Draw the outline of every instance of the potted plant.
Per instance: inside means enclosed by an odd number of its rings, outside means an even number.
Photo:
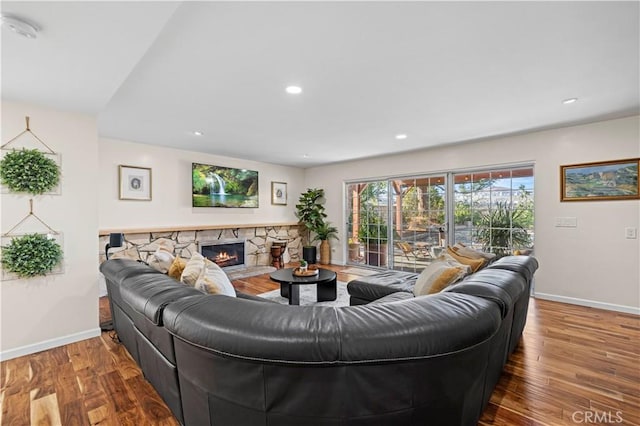
[[[325,209],[322,204],[324,201],[324,189],[308,188],[306,192],[302,193],[296,206],[296,210],[295,214],[303,228],[303,259],[312,264],[316,264],[316,247],[311,244],[311,233],[322,226],[326,217]]]
[[[337,235],[338,231],[336,227],[330,225],[330,222],[323,221],[320,225],[313,230],[315,236],[313,241],[320,240],[320,259],[319,263],[325,265],[330,263],[330,257],[331,249],[329,239],[334,239],[338,240]]]
[[[482,214],[477,232],[477,240],[483,244],[483,250],[489,252],[493,252],[497,257],[501,257],[510,254],[513,250],[525,248],[531,243],[530,237],[522,223],[525,210],[520,208],[510,209],[507,203],[498,202],[495,208],[486,213]]]
[[[299,270],[301,272],[306,272],[308,268],[308,264],[306,260],[302,259],[301,261],[300,259],[300,263]]]
[[[385,220],[379,215],[372,215],[368,217],[368,221],[360,224],[358,235],[360,241],[365,244],[365,256],[367,260],[367,264],[373,266],[379,266],[383,267],[387,265],[387,252],[388,230]]]
[[[351,261],[357,261],[360,257],[360,243],[357,239],[351,238],[350,237],[348,241],[349,259]]]

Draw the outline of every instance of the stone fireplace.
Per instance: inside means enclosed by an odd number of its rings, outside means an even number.
[[[204,257],[212,261],[222,268],[228,270],[237,269],[246,267],[246,240],[240,239],[225,239],[221,240],[203,241],[198,244],[199,251]]]

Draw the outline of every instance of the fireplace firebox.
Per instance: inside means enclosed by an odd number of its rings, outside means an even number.
[[[246,259],[245,240],[230,240],[218,240],[199,243],[199,249],[201,254],[206,258],[212,261],[222,268],[227,269],[233,269],[244,268],[246,265]]]

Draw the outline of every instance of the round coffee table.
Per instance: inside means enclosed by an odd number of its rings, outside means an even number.
[[[289,305],[300,305],[300,297],[299,293],[301,285],[317,284],[317,302],[337,300],[337,276],[335,272],[324,269],[318,269],[319,273],[316,275],[305,277],[300,277],[293,275],[294,268],[287,268],[278,270],[270,274],[270,279],[281,284],[280,295],[289,299]]]

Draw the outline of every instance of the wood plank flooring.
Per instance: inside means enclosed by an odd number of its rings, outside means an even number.
[[[640,425],[640,317],[631,315],[541,300],[532,299],[523,340],[507,364],[502,377],[480,421],[479,425],[541,425],[614,424]],[[168,408],[142,374],[123,346],[113,341],[108,332],[98,337],[0,363],[0,425],[179,425]],[[234,286],[242,292],[257,294],[278,288],[266,275],[233,281]],[[343,273],[344,267],[330,266],[337,272],[339,281],[349,281],[359,275]],[[109,318],[108,305],[105,298],[101,302],[101,321]]]

